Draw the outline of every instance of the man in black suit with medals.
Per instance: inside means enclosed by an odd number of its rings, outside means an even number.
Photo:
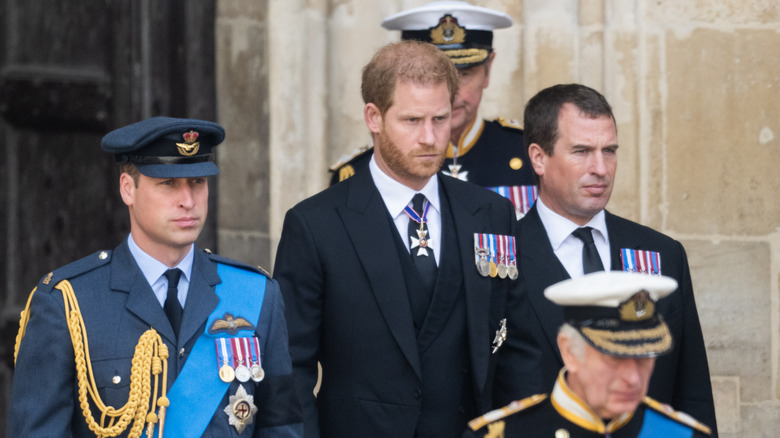
[[[459,1],[437,1],[388,16],[381,23],[385,29],[401,31],[401,40],[414,40],[432,43],[450,58],[459,73],[459,91],[453,103],[452,126],[447,154],[442,166],[442,173],[488,188],[510,199],[515,206],[518,216],[522,216],[532,204],[536,195],[536,179],[523,145],[523,131],[519,122],[501,117],[495,120],[484,120],[479,109],[484,90],[489,86],[491,70],[496,53],[493,49],[493,30],[510,27],[513,19],[505,13]],[[331,185],[345,179],[366,168],[373,152],[372,148],[365,146],[331,166]]]
[[[461,435],[469,419],[491,408],[495,364],[501,344],[507,295],[515,291],[508,273],[513,262],[512,237],[516,222],[511,202],[480,187],[438,174],[448,143],[453,100],[458,88],[457,72],[447,57],[432,44],[407,41],[382,47],[363,71],[364,119],[377,147],[366,170],[294,206],[286,215],[274,269],[285,300],[294,373],[304,413],[304,432],[306,437],[453,437]],[[318,362],[322,370],[319,393],[312,394],[318,379]]]
[[[495,388],[496,401],[499,405],[527,395],[533,388],[528,388],[528,381],[542,371],[541,388],[552,386],[563,363],[556,342],[558,327],[564,322],[562,311],[542,295],[546,287],[565,279],[604,269],[640,272],[650,275],[663,275],[675,278],[680,290],[657,303],[660,313],[669,326],[675,343],[669,354],[659,358],[649,388],[651,397],[688,413],[713,428],[713,436],[717,436],[713,398],[706,352],[697,313],[686,254],[680,242],[649,228],[611,214],[605,208],[611,194],[617,165],[618,144],[616,123],[610,106],[602,94],[579,83],[553,86],[541,91],[528,102],[524,114],[525,140],[533,167],[539,178],[539,198],[527,215],[518,222],[518,265],[526,290],[519,302],[510,303],[509,332],[521,326],[537,332],[535,337],[541,349],[540,363],[535,364],[516,354],[522,340],[510,338],[499,365],[502,372],[515,377],[514,384]]]

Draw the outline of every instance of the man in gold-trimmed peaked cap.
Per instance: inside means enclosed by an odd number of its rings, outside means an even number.
[[[544,293],[547,298],[563,308],[565,323],[560,327],[557,342],[565,365],[549,395],[540,394],[518,401],[471,421],[466,437],[546,437],[569,438],[610,436],[614,438],[645,436],[672,438],[710,436],[710,429],[692,418],[646,396],[656,357],[671,352],[673,341],[669,328],[655,306],[657,302],[677,289],[677,281],[669,277],[617,271],[602,271],[563,281],[548,287]]]
[[[442,1],[403,11],[385,18],[381,25],[387,29],[401,31],[401,39],[422,41],[434,44],[448,56],[458,69],[460,81],[459,91],[453,104],[452,125],[447,157],[442,167],[443,173],[487,187],[512,200],[518,215],[524,214],[536,198],[535,177],[523,145],[523,131],[520,123],[502,118],[492,121],[484,120],[478,112],[484,89],[488,88],[492,64],[496,54],[493,49],[493,30],[512,26],[512,19],[505,13],[459,1]],[[351,156],[343,157],[331,167],[333,184],[347,178],[365,167],[373,151],[370,147],[364,147]]]
[[[277,283],[262,270],[197,248],[194,244],[202,229],[208,213],[208,176],[218,174],[213,149],[223,141],[226,132],[219,124],[202,120],[154,117],[112,131],[101,140],[103,150],[114,155],[120,167],[119,192],[130,216],[130,232],[115,249],[97,252],[45,275],[31,294],[21,320],[15,351],[15,365],[8,424],[8,437],[138,437],[143,433],[151,437],[302,437],[301,410],[294,389],[281,293]]]

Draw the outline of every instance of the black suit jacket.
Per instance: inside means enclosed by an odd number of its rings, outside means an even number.
[[[649,396],[691,415],[711,428],[716,436],[715,412],[706,352],[699,322],[685,250],[679,242],[652,229],[605,212],[610,245],[612,270],[622,270],[620,248],[627,248],[660,252],[661,258],[661,274],[676,279],[679,285],[678,290],[660,301],[658,308],[670,328],[673,339],[673,351],[658,358],[649,388]],[[502,360],[501,367],[517,377],[515,383],[495,390],[496,404],[502,405],[535,391],[544,392],[553,385],[563,363],[557,347],[557,331],[564,321],[562,309],[546,298],[543,293],[545,288],[570,276],[555,254],[535,206],[519,221],[517,238],[519,267],[525,286],[518,305],[511,306],[510,327],[518,325],[534,332],[540,350],[537,364],[518,357],[518,349],[523,347],[522,341],[511,340]],[[528,386],[528,382],[534,379],[541,379],[539,384]]]
[[[446,318],[426,325],[416,334],[396,243],[397,233],[369,171],[364,171],[298,204],[287,213],[277,254],[275,272],[285,299],[292,361],[300,398],[304,411],[306,436],[363,437],[413,437],[421,415],[423,368],[418,347],[454,323]],[[491,354],[491,344],[505,311],[506,298],[513,281],[479,276],[474,261],[474,233],[508,234],[514,232],[515,222],[511,202],[483,188],[445,176],[439,176],[440,194],[449,204],[461,256],[466,315],[460,326],[465,325],[474,398],[473,404],[480,413],[490,409],[496,355]],[[316,400],[312,392],[317,381],[317,362],[323,367],[321,386]],[[441,422],[448,417],[446,412],[441,412]]]

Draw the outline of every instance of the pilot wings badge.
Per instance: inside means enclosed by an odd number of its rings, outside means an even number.
[[[209,334],[225,333],[225,332],[231,335],[235,335],[239,330],[244,329],[254,330],[254,326],[250,322],[241,316],[235,317],[230,313],[225,313],[222,319],[215,319],[208,331]]]

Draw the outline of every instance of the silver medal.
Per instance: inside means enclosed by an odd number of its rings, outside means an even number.
[[[249,381],[251,377],[251,373],[249,368],[242,364],[235,369],[235,376],[237,380],[243,383]]]
[[[487,277],[490,273],[490,264],[488,258],[488,252],[485,248],[481,248],[476,251],[479,258],[476,265],[478,271],[483,277]]]
[[[251,379],[256,382],[259,382],[263,380],[265,376],[264,371],[262,367],[256,364],[251,367]]]

